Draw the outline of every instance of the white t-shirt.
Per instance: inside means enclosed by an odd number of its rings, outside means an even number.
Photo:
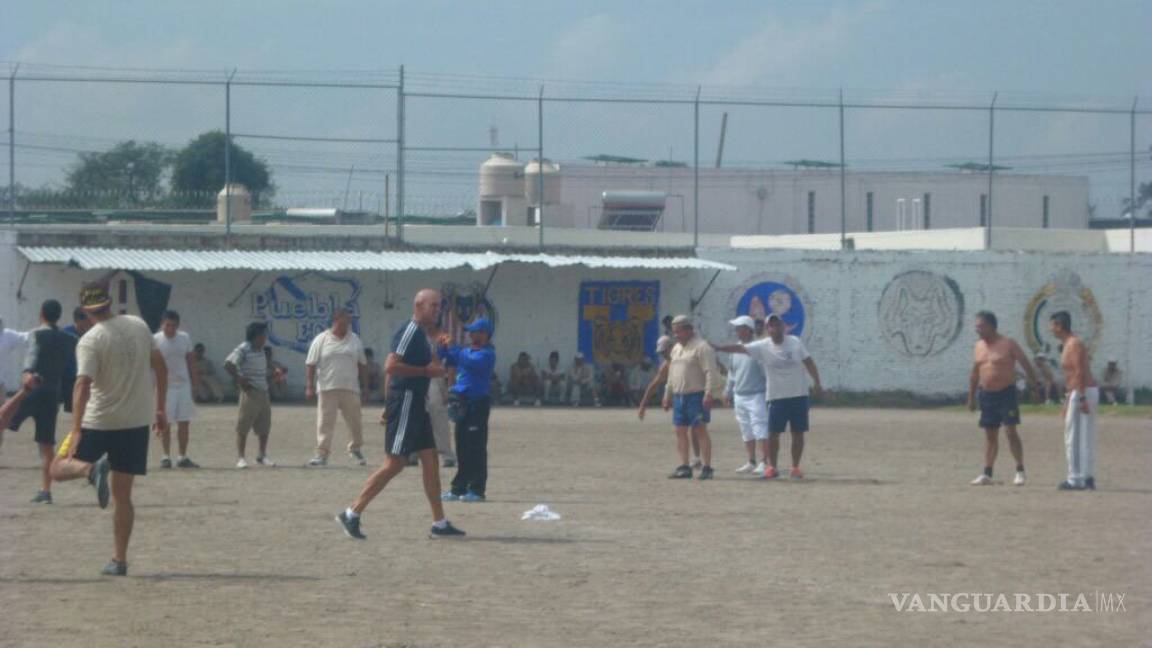
[[[810,356],[803,342],[796,336],[786,335],[782,343],[778,345],[769,337],[743,345],[751,357],[759,361],[764,370],[767,381],[766,398],[770,401],[809,395],[809,379],[803,361]]]
[[[188,370],[187,355],[192,352],[193,345],[189,335],[183,331],[177,331],[173,338],[168,338],[163,331],[158,331],[153,337],[157,349],[161,352],[167,366],[168,383],[170,388],[175,385],[182,385],[190,383],[190,378]]]
[[[155,387],[151,365],[151,352],[154,347],[154,340],[146,323],[136,316],[120,315],[94,325],[77,343],[78,375],[93,378],[91,393],[81,427],[97,430],[121,430],[150,426],[155,408]]]
[[[316,368],[317,391],[325,391],[343,389],[360,393],[359,374],[359,365],[367,363],[362,342],[356,333],[349,330],[342,339],[335,336],[330,329],[318,335],[310,345],[305,364]]]

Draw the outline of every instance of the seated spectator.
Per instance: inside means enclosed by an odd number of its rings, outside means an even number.
[[[631,397],[633,404],[639,404],[645,391],[656,374],[656,368],[649,358],[645,357],[640,363],[632,367],[628,375],[628,384]]]
[[[562,404],[565,398],[564,389],[566,374],[559,366],[559,351],[552,351],[549,355],[548,364],[540,373],[543,386],[543,402],[552,405]]]
[[[224,387],[218,377],[213,362],[207,357],[205,345],[201,343],[196,343],[193,348],[193,368],[199,379],[193,383],[197,388],[194,397],[197,402],[207,402],[211,401],[224,402],[226,394]]]
[[[1109,359],[1101,380],[1101,394],[1104,400],[1110,404],[1115,405],[1124,400],[1123,387],[1123,371],[1119,369],[1117,359]]]
[[[595,379],[593,367],[585,362],[583,353],[579,352],[575,355],[572,366],[567,373],[567,387],[566,400],[573,406],[582,406],[592,403],[600,407],[600,400],[595,388]]]
[[[264,351],[268,364],[268,372],[269,394],[272,401],[284,401],[288,399],[287,368],[273,358],[273,351],[270,345],[265,345]]]
[[[375,402],[381,400],[382,372],[380,364],[375,360],[373,348],[366,348],[364,352],[367,360],[367,379],[368,383],[364,395],[365,402]]]
[[[631,406],[632,400],[626,372],[622,364],[614,363],[608,367],[603,377],[601,403],[610,406]]]
[[[539,377],[529,355],[525,352],[521,352],[516,362],[511,365],[509,372],[509,383],[507,389],[507,395],[513,405],[520,405],[522,401],[540,405],[541,386]]]

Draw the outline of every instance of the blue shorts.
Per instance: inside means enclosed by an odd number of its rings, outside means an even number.
[[[790,424],[792,433],[802,433],[809,430],[809,396],[800,396],[796,397],[773,400],[768,402],[768,426],[770,434],[782,434]]]
[[[710,423],[710,410],[703,406],[704,392],[695,392],[697,393],[679,394],[673,395],[673,422],[676,427],[693,427],[698,425]]]

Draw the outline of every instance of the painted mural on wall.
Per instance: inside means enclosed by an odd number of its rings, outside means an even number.
[[[660,334],[658,315],[660,285],[658,281],[616,281],[612,282],[582,282],[580,286],[578,348],[591,361],[600,366],[616,363],[631,365],[654,355],[656,342]]]
[[[930,272],[916,270],[902,273],[894,277],[885,288],[879,301],[878,314],[881,333],[894,349],[907,356],[924,357],[935,355],[947,349],[958,337],[962,324],[964,301],[958,286],[951,278]]]
[[[733,316],[748,315],[756,319],[764,319],[770,314],[777,314],[784,322],[788,333],[806,340],[811,334],[809,323],[810,314],[809,309],[810,302],[806,297],[798,282],[786,275],[778,274],[761,274],[754,277],[740,285],[733,293],[729,309]]]
[[[446,283],[441,286],[442,302],[441,318],[439,324],[442,331],[448,333],[456,344],[466,344],[470,342],[463,327],[478,317],[486,317],[492,321],[494,329],[498,329],[498,317],[494,304],[485,296],[483,283],[474,283],[466,285]]]
[[[328,275],[316,272],[309,272],[298,275],[281,276],[274,280],[266,290],[252,294],[251,301],[251,319],[266,321],[269,326],[269,340],[271,344],[305,354],[313,338],[331,325],[332,312],[339,307],[347,308],[352,313],[352,330],[359,332],[360,309],[358,301],[362,288],[355,279]]]
[[[1068,270],[1055,276],[1032,297],[1025,312],[1025,327],[1027,342],[1034,352],[1055,353],[1060,343],[1049,331],[1049,318],[1054,312],[1067,311],[1071,315],[1072,329],[1087,345],[1090,350],[1095,347],[1103,327],[1103,318],[1093,292],[1083,284],[1079,274]]]

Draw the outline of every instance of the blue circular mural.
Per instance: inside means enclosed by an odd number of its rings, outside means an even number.
[[[736,315],[748,315],[756,319],[764,319],[770,314],[776,314],[785,322],[787,333],[803,338],[807,314],[801,297],[794,289],[785,284],[773,281],[765,281],[749,287],[740,298],[736,308]]]

